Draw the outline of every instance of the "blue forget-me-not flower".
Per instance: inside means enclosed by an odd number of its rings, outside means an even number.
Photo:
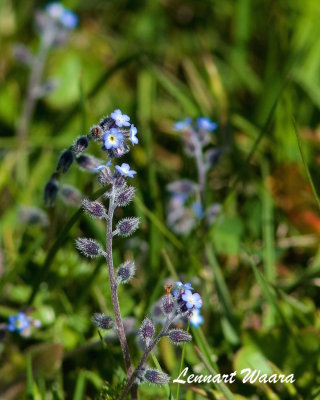
[[[124,138],[122,133],[120,132],[115,128],[111,128],[109,132],[108,131],[104,137],[104,145],[107,150],[108,148],[108,150],[113,148],[116,149],[120,147]]]
[[[123,162],[121,166],[115,166],[115,168],[120,174],[128,177],[133,178],[136,173],[136,171],[132,170],[130,170],[130,168],[129,164]]]
[[[115,122],[118,127],[129,126],[130,126],[130,117],[122,113],[120,109],[116,109],[115,111],[110,114],[111,117]]]

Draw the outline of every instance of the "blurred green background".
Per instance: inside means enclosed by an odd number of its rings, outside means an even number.
[[[43,207],[43,188],[55,168],[59,154],[105,115],[120,107],[138,128],[140,143],[125,158],[138,173],[134,181],[138,194],[135,204],[122,212],[127,216],[136,214],[142,217],[142,227],[131,240],[115,240],[115,263],[119,264],[127,257],[134,257],[138,268],[133,284],[120,289],[121,314],[137,318],[137,327],[157,299],[163,295],[165,278],[173,277],[172,267],[183,280],[191,281],[203,297],[205,323],[186,347],[184,364],[199,373],[210,373],[193,348],[195,343],[205,355],[210,366],[225,373],[249,367],[272,373],[295,373],[295,384],[243,384],[240,380],[229,386],[235,398],[256,399],[320,399],[320,362],[319,310],[320,260],[318,248],[320,230],[319,201],[316,194],[319,186],[320,28],[320,4],[318,0],[287,0],[271,1],[235,0],[90,1],[78,0],[64,2],[79,16],[79,25],[71,34],[67,44],[50,51],[43,76],[58,79],[61,86],[37,103],[26,141],[20,141],[15,132],[26,94],[29,69],[15,60],[12,48],[20,42],[36,53],[39,45],[39,36],[34,28],[34,13],[45,6],[45,2],[0,0],[0,211],[1,215],[0,264],[0,317],[2,322],[19,310],[32,306],[33,314],[42,321],[42,327],[26,339],[3,332],[0,347],[0,397],[7,399],[87,399],[96,397],[105,381],[116,387],[124,377],[121,351],[116,341],[103,347],[91,322],[92,312],[112,312],[105,264],[83,258],[73,248],[76,236],[88,236],[104,241],[104,225],[76,212],[77,208],[59,201],[53,210]],[[176,237],[166,226],[167,184],[180,177],[196,178],[194,164],[183,153],[179,136],[172,128],[173,122],[188,117],[209,116],[220,124],[215,141],[224,151],[219,165],[210,172],[208,201],[220,202],[224,209],[209,233],[200,228],[187,237]],[[98,189],[96,178],[74,166],[62,180],[88,197]],[[178,377],[181,351],[164,340],[158,348],[158,359],[163,369],[173,377]],[[180,399],[227,398],[223,388],[210,385],[190,385],[181,387]],[[45,228],[22,222],[19,212],[21,205],[43,208],[50,222]],[[165,389],[145,385],[140,388],[141,399],[168,399]],[[134,361],[138,362],[139,352],[133,336],[130,340]],[[97,146],[91,146],[91,153],[98,157],[103,156]]]

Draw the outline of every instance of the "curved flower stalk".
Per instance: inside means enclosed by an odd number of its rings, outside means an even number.
[[[13,49],[15,55],[18,60],[30,67],[30,74],[26,96],[21,115],[18,123],[17,134],[19,141],[24,141],[27,136],[37,99],[43,97],[56,88],[57,82],[53,80],[42,81],[43,75],[43,71],[49,51],[54,47],[62,44],[66,42],[69,32],[77,26],[78,22],[77,16],[70,10],[66,8],[60,2],[48,4],[44,11],[37,12],[35,20],[37,29],[40,36],[40,44],[38,53],[33,56],[26,47],[20,44],[15,46]]]
[[[209,146],[212,141],[212,132],[217,129],[217,124],[208,118],[202,117],[195,122],[190,118],[178,122],[174,125],[174,129],[180,132],[186,154],[195,160],[198,178],[196,183],[186,178],[170,183],[167,188],[170,194],[170,199],[168,209],[168,224],[176,234],[187,234],[191,232],[199,220],[205,219],[208,224],[212,224],[221,208],[219,204],[212,204],[205,209],[205,198],[207,175],[209,170],[218,163],[221,153],[220,148],[210,148]]]

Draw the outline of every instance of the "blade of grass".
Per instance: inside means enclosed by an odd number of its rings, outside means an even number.
[[[266,134],[270,132],[274,115],[279,101],[281,97],[283,92],[287,85],[289,81],[288,77],[286,77],[283,82],[278,94],[275,99],[269,113],[263,126],[251,149],[244,162],[244,166],[248,166],[252,159],[262,139]],[[237,176],[231,185],[230,189],[227,196],[222,205],[225,210],[227,205],[232,198],[233,194],[237,187],[240,182],[244,177],[239,174]]]
[[[271,196],[268,191],[265,184],[269,174],[269,167],[266,161],[262,161],[261,165],[262,175],[263,180],[264,184],[261,190],[262,210],[262,226],[263,248],[263,258],[264,270],[267,281],[271,284],[274,285],[276,281],[275,254],[274,228],[273,219],[273,205]],[[264,321],[267,327],[274,325],[275,315],[272,308],[269,308]]]
[[[144,205],[141,199],[140,199],[136,196],[134,200],[134,202],[144,215],[150,219],[150,220],[165,237],[177,248],[181,250],[183,249],[183,245],[179,239],[177,239],[175,235],[173,235],[159,219],[157,216]]]
[[[150,122],[152,118],[152,107],[151,105],[155,103],[155,96],[156,82],[154,76],[147,70],[143,70],[139,75],[137,89],[137,107],[139,124],[144,134],[143,146],[144,146],[147,157],[147,173],[148,177],[149,199],[150,208],[155,209],[155,214],[159,220],[163,219],[162,205],[160,199],[158,180],[154,160],[154,149]],[[153,271],[157,270],[159,266],[160,254],[163,238],[154,224],[150,224],[149,243],[150,248],[149,255],[150,259],[149,264]]]
[[[150,64],[149,66],[154,75],[161,85],[172,97],[176,99],[178,103],[182,106],[186,114],[194,117],[198,114],[200,110],[198,108],[194,103],[189,97],[189,93],[188,88],[184,85],[177,79],[173,76],[168,73],[163,71],[159,68],[155,66]]]
[[[213,383],[214,386],[224,395],[226,400],[235,400],[235,398],[232,393],[229,389],[225,384],[226,383],[220,382],[222,383]],[[217,375],[218,373],[210,364],[207,359],[199,349],[197,346],[194,346],[196,353],[207,369],[212,375]]]
[[[31,355],[29,352],[26,357],[27,358],[26,375],[27,386],[26,389],[26,395],[28,400],[34,400],[33,381],[32,361]]]
[[[292,332],[292,330],[281,310],[279,306],[275,295],[272,289],[269,288],[269,284],[266,281],[264,277],[258,269],[254,263],[250,256],[249,255],[248,260],[249,264],[253,271],[257,282],[258,283],[265,298],[270,305],[273,309],[274,311],[279,317],[283,324],[288,330],[288,331]]]
[[[229,291],[224,278],[223,274],[215,256],[213,252],[212,245],[211,243],[207,243],[205,249],[205,250],[208,261],[212,268],[214,276],[214,280],[217,292],[225,318],[223,328],[227,339],[233,344],[239,343],[239,337],[235,326],[236,322],[233,311],[234,309]]]
[[[80,371],[76,383],[75,391],[74,393],[73,400],[82,400],[84,395],[86,382],[86,375],[85,371]]]
[[[293,125],[298,144],[299,149],[301,157],[302,160],[306,171],[307,177],[309,181],[312,191],[314,197],[318,207],[320,210],[320,201],[318,196],[317,191],[312,178],[307,162],[303,149],[303,148],[299,132],[296,125],[295,120],[293,120]]]

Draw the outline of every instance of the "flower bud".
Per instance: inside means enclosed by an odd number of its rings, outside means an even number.
[[[62,153],[58,161],[57,167],[56,168],[57,172],[62,173],[66,173],[70,167],[73,161],[73,157],[72,148],[69,148]]]
[[[164,314],[167,315],[171,314],[174,308],[174,300],[171,294],[169,294],[162,297],[162,302],[161,307]]]
[[[87,136],[82,136],[78,138],[77,139],[73,145],[73,150],[76,156],[79,155],[87,149],[89,145],[89,141]]]
[[[128,283],[135,273],[135,265],[133,261],[132,261],[129,260],[124,263],[120,265],[120,266],[117,270],[117,276],[116,280],[117,286],[121,283],[124,284]]]
[[[88,257],[94,258],[102,254],[102,252],[103,252],[101,247],[97,242],[92,239],[82,238],[78,238],[76,241],[76,248],[83,254]]]
[[[192,340],[192,336],[190,334],[183,330],[179,329],[171,329],[167,334],[167,335],[172,343],[176,345],[182,344],[188,342]]]
[[[130,186],[128,187],[127,187],[122,191],[120,193],[117,197],[116,200],[117,206],[122,207],[124,207],[128,205],[132,200],[134,196],[135,192],[135,188],[131,186]]]
[[[121,191],[126,187],[126,178],[122,175],[120,175],[117,171],[116,173],[114,182],[114,186],[116,190],[120,192]]]
[[[106,330],[113,329],[115,328],[115,324],[111,317],[101,313],[95,313],[92,318],[92,321],[95,326],[100,329]]]
[[[62,185],[59,194],[65,204],[78,208],[80,206],[81,202],[83,196],[81,192],[74,187],[70,185]]]
[[[106,214],[106,211],[104,207],[100,202],[96,201],[91,201],[87,199],[84,199],[82,202],[82,206],[85,211],[91,216],[98,219],[104,218]]]
[[[137,230],[139,225],[139,218],[133,217],[129,217],[131,218],[125,218],[119,221],[117,225],[116,226],[116,231],[120,236],[125,237],[129,236]]]
[[[153,337],[155,332],[155,328],[153,323],[151,319],[147,317],[143,320],[143,321],[138,333],[140,337],[147,346],[148,346]]]
[[[100,126],[105,132],[110,130],[112,127],[116,127],[115,121],[111,118],[110,117],[106,117],[101,120],[99,124],[99,128]]]
[[[95,141],[102,141],[105,134],[105,133],[101,126],[97,125],[94,125],[90,130],[90,134],[89,134],[91,139]]]
[[[21,206],[20,208],[19,206],[18,218],[20,222],[34,226],[38,225],[44,227],[48,226],[49,225],[49,221],[47,216],[44,212],[44,211],[39,208],[35,207]]]
[[[113,177],[111,173],[110,168],[106,167],[107,168],[103,168],[100,172],[98,178],[99,183],[103,186],[106,186],[112,183],[113,181]]]
[[[53,207],[55,204],[56,198],[58,193],[59,185],[57,180],[52,176],[48,182],[47,183],[44,190],[44,201],[45,205],[49,207]]]
[[[102,161],[92,156],[86,155],[81,155],[78,157],[76,157],[76,161],[79,166],[83,169],[92,171],[95,168],[102,164]]]
[[[170,379],[170,377],[166,374],[162,372],[155,369],[148,369],[145,371],[144,378],[145,380],[153,384],[164,385],[169,383]]]
[[[207,151],[204,155],[205,163],[207,171],[208,170],[218,164],[220,157],[222,153],[222,150],[218,148],[214,148],[216,149],[211,149]]]

